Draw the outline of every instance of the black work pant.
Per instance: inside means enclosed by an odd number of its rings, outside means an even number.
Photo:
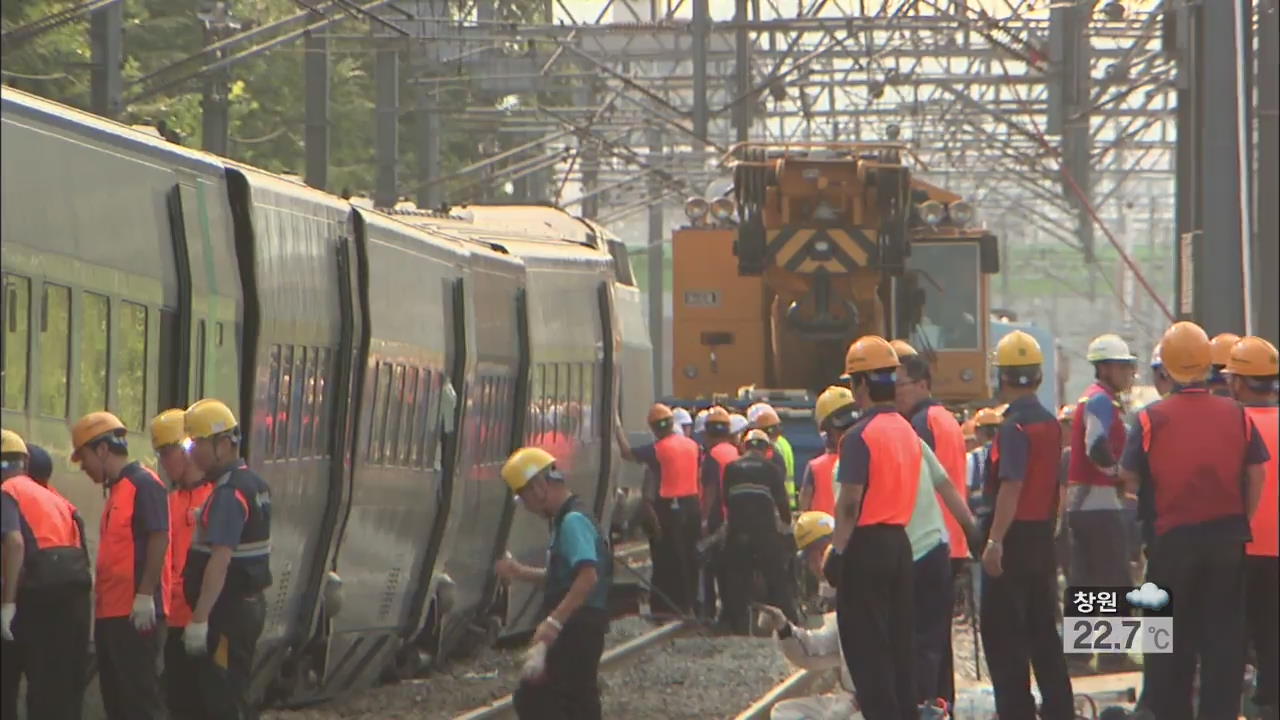
[[[198,675],[199,659],[187,654],[183,641],[184,627],[169,627],[164,649],[164,684],[166,698],[171,720],[203,720],[206,716],[200,697]]]
[[[910,543],[903,527],[895,525],[865,525],[855,529],[841,558],[840,583],[837,594],[837,619],[842,652],[856,690],[858,703],[866,720],[915,720],[918,716],[913,678],[913,567]]]
[[[948,696],[947,691],[953,691],[950,635],[953,612],[952,571],[949,555],[949,545],[943,542],[913,563],[914,627],[914,678],[917,703],[930,702],[937,698],[943,698],[951,704],[955,698]]]
[[[654,544],[652,585],[655,591],[650,599],[650,605],[654,612],[685,614],[691,613],[696,596],[698,579],[697,560],[697,544],[700,528],[699,500],[696,495],[676,499],[664,498],[656,500],[655,509],[661,530],[661,539]]]
[[[513,696],[513,702],[518,718],[525,720],[600,720],[602,712],[598,682],[598,670],[608,623],[606,613],[584,608],[577,612],[564,627],[547,652],[544,676],[536,681],[522,681]]]
[[[265,603],[261,592],[253,595],[236,598],[223,596],[218,600],[210,616],[207,640],[207,654],[193,658],[200,699],[206,717],[212,720],[255,720],[257,713],[249,694],[255,646],[265,624]]]
[[[1280,680],[1280,627],[1277,622],[1280,615],[1280,558],[1273,556],[1246,556],[1245,563],[1247,620],[1249,628],[1249,640],[1256,658],[1257,686],[1253,701],[1256,705],[1274,707],[1280,703],[1277,685]]]
[[[1173,621],[1173,652],[1169,654],[1144,654],[1144,684],[1143,703],[1161,720],[1237,718],[1240,710],[1245,644],[1244,556],[1243,541],[1215,540],[1175,530],[1156,538],[1147,567],[1147,580],[1168,591],[1172,599]],[[1199,712],[1192,712],[1192,688],[1198,659],[1200,666]]]
[[[1123,510],[1069,511],[1067,515],[1071,536],[1071,555],[1070,584],[1084,586],[1131,587],[1133,581],[1131,573],[1129,547],[1131,531],[1127,525],[1137,523]],[[1123,665],[1128,657],[1120,654],[1100,654],[1098,658],[1098,669],[1104,671]],[[1073,661],[1089,663],[1093,655],[1073,655]],[[1112,488],[1094,487],[1092,493],[1113,493]]]
[[[701,613],[708,621],[725,620],[718,609],[718,600],[726,585],[724,554],[724,547],[712,547],[707,549],[701,572],[702,582],[702,592]]]
[[[0,666],[2,681],[0,688],[0,716],[5,720],[16,720],[18,712],[18,690],[21,676],[27,679],[26,716],[31,720],[78,720],[81,716],[88,658],[89,625],[92,610],[88,588],[76,590],[62,590],[36,593],[20,591],[16,600],[16,612],[12,627],[14,642],[4,641]]]
[[[161,689],[160,667],[163,641],[166,636],[166,627],[160,618],[155,627],[144,633],[137,632],[128,617],[101,618],[96,621],[94,636],[100,685],[104,707],[109,720],[161,720],[167,716]]]
[[[769,604],[779,608],[791,622],[798,623],[794,586],[788,566],[789,557],[782,537],[773,527],[755,528],[753,533],[730,533],[723,556],[725,584],[722,588],[721,601],[726,622],[734,634],[745,635],[750,634],[751,614],[749,609],[756,572],[760,571],[765,587],[765,596]]]
[[[983,573],[981,609],[981,635],[993,686],[998,716],[1002,718],[1036,718],[1036,709],[1030,686],[1032,669],[1043,700],[1040,717],[1044,720],[1071,720],[1075,717],[1072,690],[1055,617],[1058,603],[1058,590],[1051,523],[1014,521],[1003,540],[1002,573],[999,578]]]

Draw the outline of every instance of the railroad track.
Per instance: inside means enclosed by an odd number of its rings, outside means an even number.
[[[768,690],[747,708],[735,716],[734,720],[768,720],[775,705],[784,700],[805,695],[817,682],[832,674],[830,670],[802,670],[794,673]]]
[[[617,669],[652,648],[685,632],[692,630],[695,626],[690,621],[678,620],[661,626],[610,649],[601,656],[600,667],[601,673]],[[492,702],[456,716],[453,720],[489,720],[514,716],[513,695],[507,695]]]

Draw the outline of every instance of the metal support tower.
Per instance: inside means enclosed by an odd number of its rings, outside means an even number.
[[[123,23],[123,2],[116,2],[92,13],[90,21],[90,39],[92,64],[91,81],[91,105],[93,112],[108,118],[118,118],[122,110]]]
[[[416,202],[420,208],[439,209],[443,204],[441,187],[436,181],[441,171],[440,136],[440,116],[433,97],[427,91],[421,90],[419,98],[419,108],[417,114],[417,136],[418,190]]]
[[[663,202],[654,202],[648,206],[648,236],[648,313],[650,338],[653,350],[652,357],[655,396],[662,397],[666,393],[664,332],[665,328],[665,279],[664,274],[665,238]],[[650,164],[654,164],[662,155],[662,136],[658,127],[649,127],[646,132],[649,149]],[[649,191],[651,197],[659,197],[662,191],[661,181],[651,174]]]
[[[600,205],[600,195],[595,193],[600,166],[599,157],[593,138],[586,134],[578,136],[578,150],[581,167],[581,192],[584,198],[580,206],[583,218],[593,219],[597,218]],[[594,77],[586,77],[581,85],[576,90],[579,99],[577,104],[581,107],[596,109],[600,95],[597,91],[597,85]]]
[[[393,207],[398,199],[397,185],[399,91],[399,54],[394,50],[383,47],[377,51],[375,57],[375,183],[374,203],[380,207]]]
[[[1089,24],[1092,2],[1078,0],[1072,3],[1056,3],[1050,11],[1051,66],[1055,75],[1049,97],[1048,132],[1062,134],[1062,167],[1086,198],[1092,199],[1091,152],[1093,144],[1090,131],[1091,51]],[[1062,188],[1076,219],[1076,234],[1087,263],[1094,260],[1094,224],[1086,209],[1086,203],[1080,199],[1064,177]]]
[[[1280,264],[1280,205],[1275,201],[1280,189],[1280,77],[1280,4],[1275,0],[1262,0],[1259,9],[1260,14],[1257,67],[1257,134],[1256,179],[1254,191],[1256,218],[1254,229],[1254,290],[1255,333],[1275,343],[1280,342],[1280,303],[1275,286],[1275,273]]]
[[[330,88],[329,83],[329,66],[328,39],[318,33],[308,33],[305,39],[304,70],[305,120],[304,148],[305,152],[305,180],[308,185],[322,190],[327,187],[329,160],[329,129],[328,116]]]
[[[732,119],[737,142],[744,142],[749,140],[752,105],[755,99],[751,96],[750,39],[745,24],[748,20],[749,0],[735,0],[735,20],[739,25],[735,33],[735,90],[732,109]]]
[[[692,115],[694,136],[702,140],[708,139],[709,112],[708,107],[707,69],[708,39],[710,29],[709,0],[692,0],[692,18],[690,28],[692,35]]]
[[[1249,0],[1224,0],[1208,3],[1180,4],[1175,14],[1179,73],[1179,115],[1178,220],[1181,233],[1193,236],[1188,253],[1184,249],[1178,262],[1178,287],[1189,285],[1191,302],[1189,315],[1211,335],[1222,332],[1242,333],[1246,330],[1245,273],[1243,231],[1242,194],[1247,192],[1248,167],[1240,168],[1241,110],[1245,114],[1243,126],[1249,128],[1250,102],[1240,103],[1236,78],[1241,62],[1245,68],[1252,68],[1251,30],[1246,23],[1241,44],[1237,38],[1237,2],[1248,12]],[[1246,90],[1252,86],[1252,79],[1247,79]]]

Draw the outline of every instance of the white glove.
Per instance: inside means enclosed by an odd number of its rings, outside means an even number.
[[[0,606],[0,636],[7,641],[13,641],[14,639],[12,632],[12,623],[16,614],[16,603],[5,603]]]
[[[207,646],[208,626],[207,622],[199,623],[192,621],[187,624],[184,630],[183,637],[183,642],[188,655],[197,656],[204,656],[207,652]]]
[[[156,618],[154,598],[150,595],[135,594],[130,620],[137,631],[142,632],[150,631],[155,626]]]
[[[525,654],[525,661],[522,667],[521,676],[522,680],[532,681],[542,676],[545,671],[546,657],[548,646],[543,643],[539,642],[533,644]]]

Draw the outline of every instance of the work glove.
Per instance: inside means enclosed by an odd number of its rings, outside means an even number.
[[[193,621],[188,623],[183,632],[183,642],[188,655],[197,656],[202,656],[208,653],[207,643],[208,631],[208,623],[204,622],[198,623]]]
[[[822,569],[823,576],[831,587],[839,589],[840,569],[842,562],[841,554],[833,550],[827,556]]]
[[[7,641],[13,641],[12,626],[13,621],[16,614],[16,603],[5,603],[0,606],[0,636]]]
[[[155,604],[152,596],[144,594],[135,594],[130,619],[137,632],[149,632],[155,625],[156,621]]]
[[[534,642],[525,653],[525,659],[521,671],[521,679],[530,682],[536,682],[544,676],[548,646],[541,642]]]

